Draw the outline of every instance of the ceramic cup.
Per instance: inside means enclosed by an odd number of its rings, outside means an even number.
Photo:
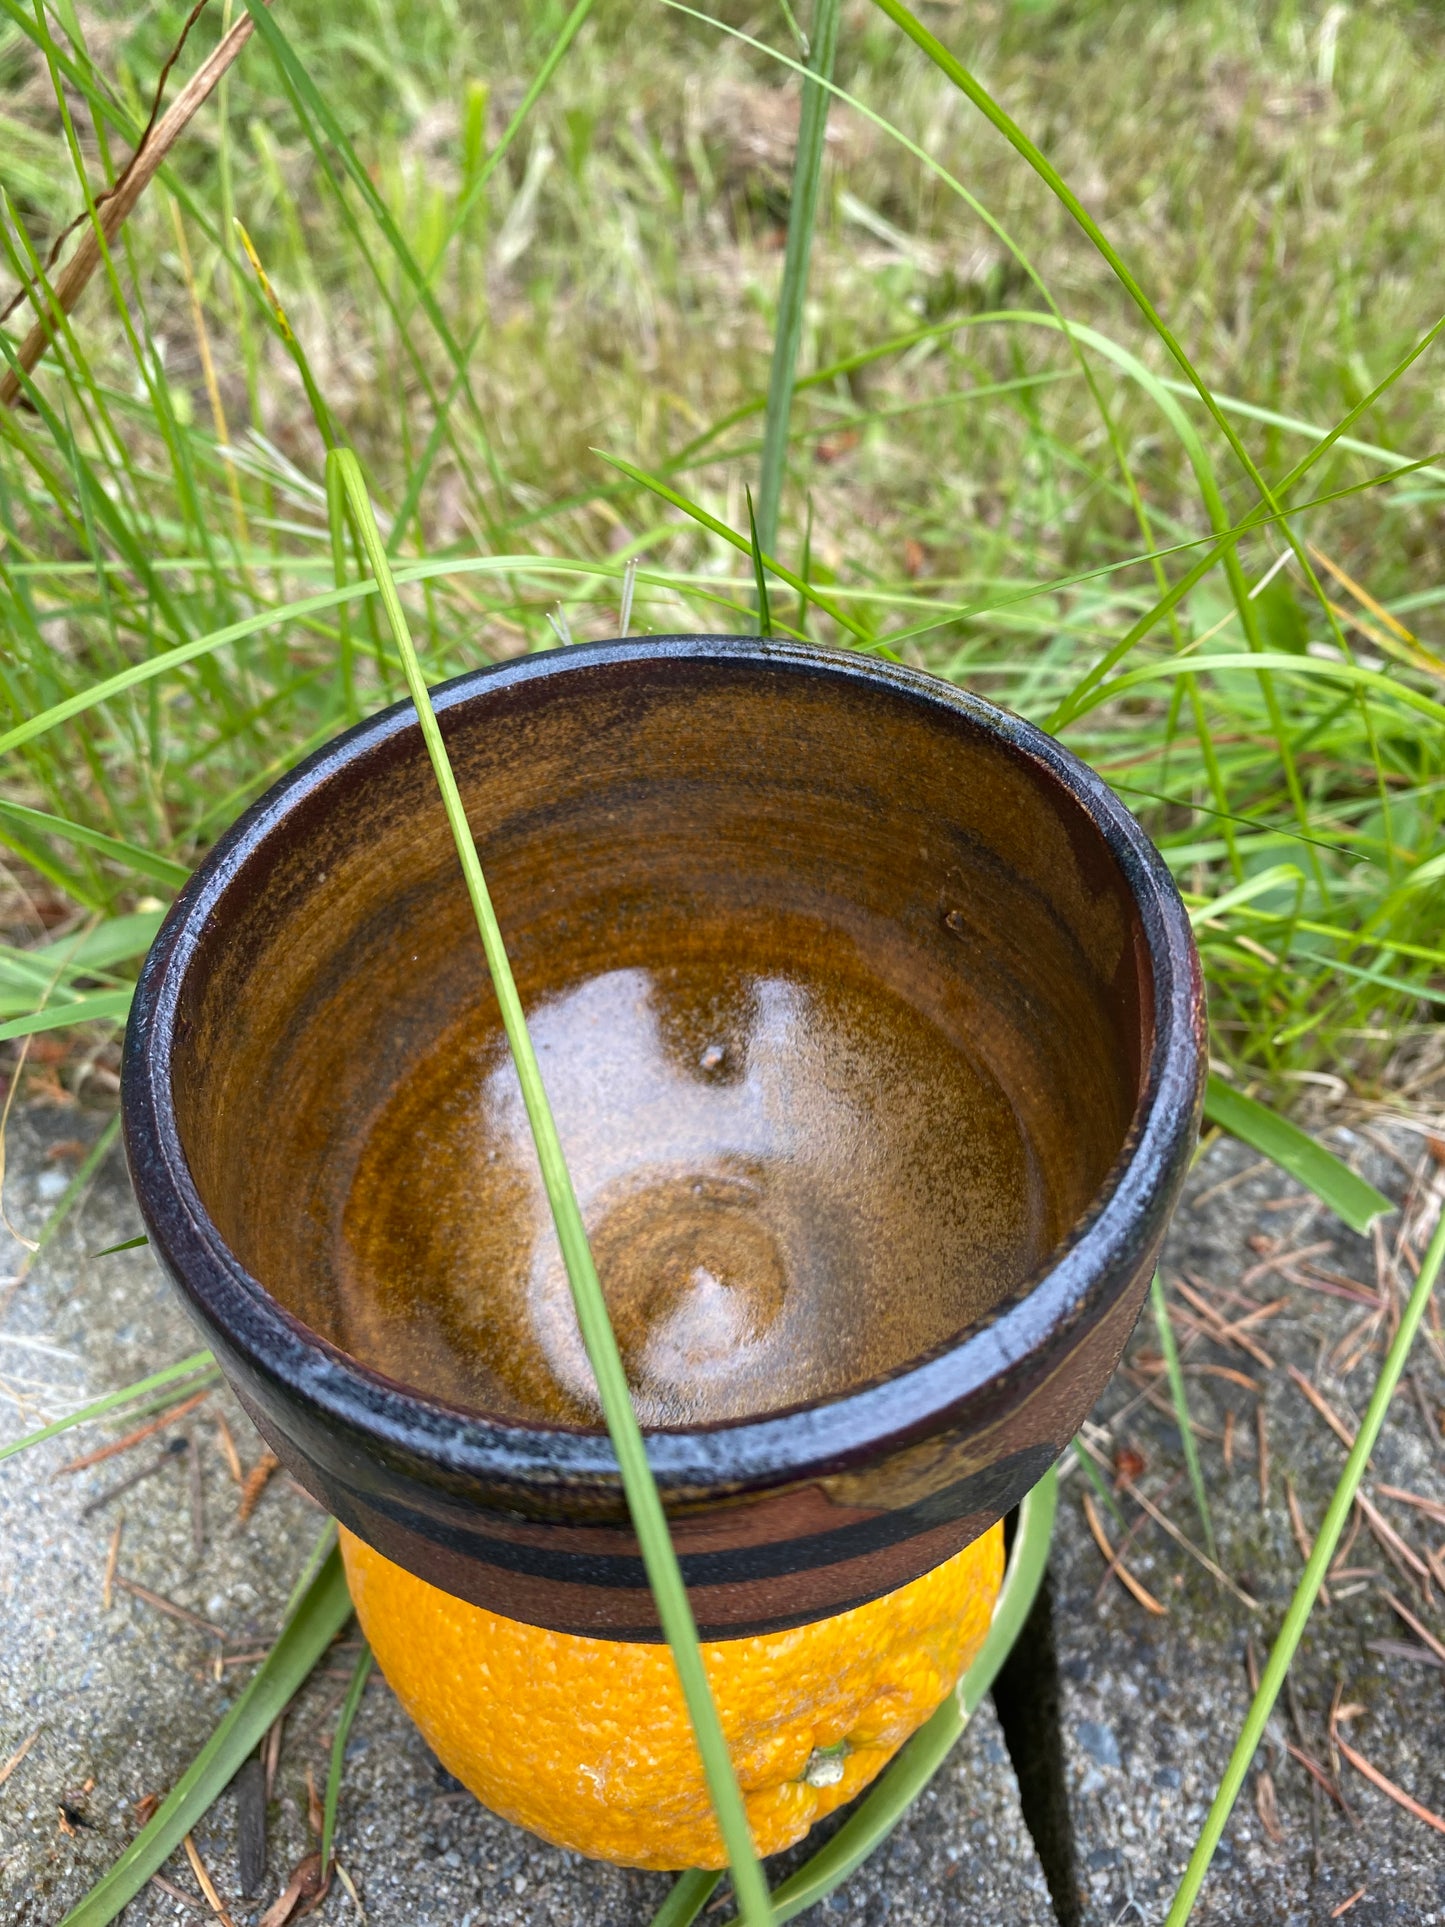
[[[482,670],[438,689],[434,699],[510,952],[702,1634],[718,1639],[805,1623],[880,1596],[949,1558],[1016,1503],[1063,1450],[1113,1371],[1142,1301],[1196,1136],[1204,1070],[1203,993],[1189,923],[1162,859],[1105,783],[1038,729],[933,677],[880,660],[768,639],[664,637],[571,647]],[[291,1473],[355,1534],[438,1587],[515,1619],[568,1632],[657,1640],[660,1631],[580,1340],[471,911],[413,711],[400,704],[341,736],[281,780],[215,847],[177,901],[144,966],[127,1034],[123,1096],[127,1156],[151,1240],[256,1424]]]

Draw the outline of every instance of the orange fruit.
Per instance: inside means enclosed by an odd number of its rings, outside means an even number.
[[[341,1547],[358,1618],[386,1678],[444,1766],[490,1809],[559,1846],[616,1863],[660,1870],[723,1866],[725,1859],[669,1647],[563,1634],[516,1622],[455,1598],[407,1572],[343,1529]],[[1003,1573],[1002,1529],[997,1525],[943,1565],[884,1597],[830,1618],[782,1632],[704,1644],[704,1659],[760,1855],[774,1854],[800,1839],[819,1818],[857,1794],[944,1699],[983,1642]]]

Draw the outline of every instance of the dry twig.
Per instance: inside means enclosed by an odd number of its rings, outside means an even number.
[[[42,1728],[37,1726],[0,1768],[0,1786],[4,1785],[11,1775],[24,1759],[38,1738]]]
[[[1376,1489],[1380,1495],[1414,1507],[1437,1523],[1445,1524],[1445,1504],[1388,1484],[1380,1483]]]
[[[124,1522],[123,1513],[117,1520],[112,1534],[103,1578],[102,1597],[103,1611],[110,1612],[113,1600],[113,1590]]]
[[[219,1638],[225,1638],[223,1629],[199,1615],[122,1574],[117,1573],[114,1578],[115,1586],[162,1612]]]
[[[249,13],[243,12],[159,120],[153,119],[110,193],[95,203],[90,224],[50,292],[49,302],[39,290],[32,291],[37,307],[44,306],[17,352],[18,369],[8,368],[0,383],[0,407],[13,407],[22,392],[21,373],[30,374],[60,329],[59,316],[69,315],[102,259],[102,239],[107,250],[177,139],[250,38],[255,25]]]
[[[1292,1481],[1287,1473],[1285,1479],[1286,1502],[1293,1533],[1303,1560],[1307,1565],[1313,1548],[1313,1542],[1306,1529]],[[1322,1580],[1320,1587],[1320,1599],[1328,1609],[1331,1602],[1327,1586]]]
[[[1085,1491],[1081,1496],[1086,1519],[1098,1547],[1105,1559],[1108,1570],[1116,1574],[1120,1581],[1145,1610],[1157,1616],[1167,1616],[1167,1609],[1124,1565],[1110,1544],[1091,1493]]]
[[[223,1923],[223,1927],[235,1927],[234,1921],[223,1903],[207,1869],[195,1845],[191,1834],[187,1832],[183,1840],[183,1845],[192,1868],[206,1900],[215,1916]]]
[[[1386,1554],[1407,1578],[1412,1578],[1422,1591],[1427,1601],[1431,1598],[1431,1573],[1429,1568],[1414,1550],[1394,1529],[1362,1491],[1357,1496],[1356,1502],[1377,1541]]]
[[[1291,1363],[1287,1368],[1289,1375],[1307,1399],[1348,1450],[1353,1448],[1356,1435],[1337,1414],[1304,1373]]]
[[[87,1469],[127,1450],[177,1421],[196,1408],[209,1395],[213,1387],[208,1386],[167,1412],[130,1432],[123,1437],[61,1466],[53,1476],[58,1477]]]
[[[1331,1740],[1342,1756],[1360,1773],[1390,1799],[1434,1830],[1445,1836],[1445,1820],[1428,1809],[1388,1778],[1345,1740],[1338,1729],[1341,1720],[1357,1709],[1338,1708],[1331,1711]]]
[[[244,1485],[244,1473],[234,1439],[224,1415],[218,1412],[215,1417],[217,1440],[234,1483],[239,1486]]]
[[[1233,1581],[1223,1569],[1199,1548],[1150,1500],[1131,1481],[1124,1481],[1123,1489],[1148,1515],[1222,1585],[1250,1610],[1257,1612],[1262,1610],[1261,1605]]]

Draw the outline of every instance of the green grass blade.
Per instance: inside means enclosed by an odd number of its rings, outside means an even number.
[[[42,832],[94,850],[165,887],[174,890],[182,887],[191,874],[185,866],[139,846],[110,836],[86,826],[4,799],[0,799],[0,814]]]
[[[107,1873],[64,1918],[59,1927],[106,1927],[150,1879],[224,1790],[249,1753],[295,1695],[353,1611],[339,1552],[334,1547],[292,1611],[268,1656],[159,1809]]]
[[[751,557],[754,547],[749,540],[666,483],[628,462],[598,449],[595,453],[638,485],[659,496],[710,532]],[[873,646],[874,640],[867,630],[831,599],[823,596],[811,585],[776,561],[770,554],[762,553],[760,559],[767,569],[806,600],[827,614],[842,628],[861,642]],[[0,751],[4,748],[4,739],[0,739]]]
[[[1275,498],[1234,429],[1170,329],[1112,244],[1049,160],[967,69],[899,0],[873,0],[875,4],[909,37],[1007,140],[1054,193],[1109,266],[1196,392],[1264,501],[1275,507]]]
[[[1151,1295],[1157,1330],[1164,1359],[1189,1477],[1207,1551],[1212,1560],[1218,1557],[1210,1507],[1191,1422],[1182,1369],[1166,1295],[1160,1275],[1156,1272],[1151,1285]]]
[[[244,0],[261,40],[266,44],[309,136],[308,117],[335,150],[350,181],[362,199],[402,273],[444,347],[483,440],[494,480],[500,485],[501,477],[468,372],[468,357],[453,332],[445,312],[398,225],[329,103],[325,100],[264,0]],[[425,362],[412,356],[420,378],[426,379]],[[411,350],[403,319],[398,312],[398,327]]]
[[[1343,1530],[1445,1258],[1445,1219],[1443,1215],[1435,1230],[1378,1379],[1367,1410],[1270,1656],[1201,1834],[1165,1922],[1165,1927],[1185,1926],[1284,1682]]]
[[[716,1890],[722,1876],[716,1871],[694,1869],[681,1874],[651,1922],[649,1927],[690,1927]]]
[[[128,988],[123,990],[110,990],[72,997],[0,1024],[0,1041],[98,1020],[123,1021],[128,1014],[133,992]]]
[[[302,381],[314,422],[328,450],[336,445],[337,437],[335,426],[308,360],[248,232],[239,218],[234,218],[234,227],[263,297],[267,313],[293,360]]]
[[[85,1191],[98,1168],[117,1140],[121,1129],[121,1118],[118,1112],[107,1124],[75,1172],[45,1223],[27,1262],[27,1268],[50,1244]]]
[[[720,1720],[707,1681],[693,1616],[636,1415],[575,1194],[476,847],[373,514],[359,463],[349,449],[336,452],[359,536],[377,580],[456,846],[519,1080],[585,1346],[592,1367],[643,1561],[679,1676],[744,1919],[753,1927],[766,1927],[773,1917]]]
[[[978,1654],[960,1682],[874,1785],[836,1835],[773,1892],[773,1901],[780,1924],[826,1897],[861,1865],[891,1832],[944,1761],[989,1690],[1031,1610],[1047,1565],[1057,1504],[1057,1472],[1052,1468],[1022,1501],[1017,1532],[988,1633]],[[718,1876],[695,1871],[681,1876],[649,1927],[689,1927],[714,1889]]]
[[[901,1752],[838,1832],[773,1894],[779,1927],[830,1893],[860,1866],[893,1830],[945,1760],[989,1690],[1029,1616],[1047,1565],[1057,1502],[1057,1473],[1052,1468],[1022,1502],[1015,1543],[988,1634],[976,1658],[955,1690]]]
[[[21,722],[0,736],[0,756],[19,747],[68,720],[150,680],[170,673],[235,641],[243,640],[281,623],[295,623],[328,610],[352,598],[375,595],[374,583],[357,582],[261,611],[130,665],[124,670],[87,687]]]
[[[817,0],[812,25],[809,77],[804,84],[790,200],[787,235],[766,406],[763,448],[759,471],[756,539],[758,548],[775,549],[785,472],[797,355],[803,324],[809,265],[821,183],[831,81],[839,31],[840,0]]]
[[[544,92],[592,9],[595,0],[577,0],[546,57],[520,101],[507,126],[458,201],[450,217],[445,235],[426,278],[428,286],[436,279],[450,244],[465,223],[500,162],[512,145],[535,104]]]
[[[1205,1119],[1273,1161],[1311,1191],[1355,1231],[1364,1235],[1374,1219],[1395,1209],[1390,1200],[1299,1127],[1255,1099],[1233,1089],[1216,1074],[1209,1075],[1204,1106]]]
[[[374,1656],[370,1647],[364,1643],[356,1662],[340,1713],[332,1746],[325,1794],[320,1854],[323,1880],[331,1865],[335,1822],[344,1764],[347,1739],[374,1663]]]
[[[1235,670],[1272,671],[1286,678],[1321,679],[1376,694],[1424,716],[1438,727],[1445,726],[1445,705],[1408,684],[1356,663],[1278,652],[1259,653],[1232,651],[1218,654],[1185,656],[1147,663],[1094,688],[1086,700],[1074,706],[1071,719],[1150,681],[1166,681],[1176,677]]]
[[[327,1521],[299,1573],[289,1594],[282,1620],[289,1620],[303,1596],[311,1586],[337,1544],[338,1528],[336,1520],[332,1518]]]
[[[1099,1500],[1109,1512],[1121,1530],[1127,1531],[1127,1524],[1122,1510],[1114,1493],[1105,1480],[1090,1454],[1076,1435],[1071,1447],[1075,1459]]]
[[[767,589],[766,576],[751,488],[745,490],[748,511],[752,562],[757,602],[758,633],[761,638],[772,635],[772,622]]]
[[[79,1411],[36,1430],[0,1448],[1,1461],[73,1428],[104,1416],[182,1378],[189,1377],[216,1364],[210,1350],[202,1350],[160,1371],[91,1403]]]
[[[1189,908],[1190,926],[1197,932],[1201,925],[1206,925],[1247,904],[1259,896],[1268,894],[1283,886],[1290,886],[1297,890],[1303,881],[1302,874],[1295,865],[1286,863],[1269,867],[1216,897]]]

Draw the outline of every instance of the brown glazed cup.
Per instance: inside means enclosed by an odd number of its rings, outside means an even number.
[[[878,1597],[948,1559],[1014,1505],[1061,1453],[1110,1376],[1134,1322],[1196,1137],[1204,1067],[1202,985],[1187,918],[1158,852],[1101,780],[1039,730],[924,673],[855,655],[760,639],[664,637],[572,647],[463,676],[434,697],[525,1003],[701,1631],[714,1640],[803,1623]],[[656,1640],[660,1629],[580,1344],[480,946],[414,712],[401,704],[349,731],[283,778],[215,847],[178,900],[145,963],[127,1032],[123,1100],[129,1166],[151,1239],[260,1430],[295,1477],[360,1538],[442,1589],[510,1617],[567,1632]]]

